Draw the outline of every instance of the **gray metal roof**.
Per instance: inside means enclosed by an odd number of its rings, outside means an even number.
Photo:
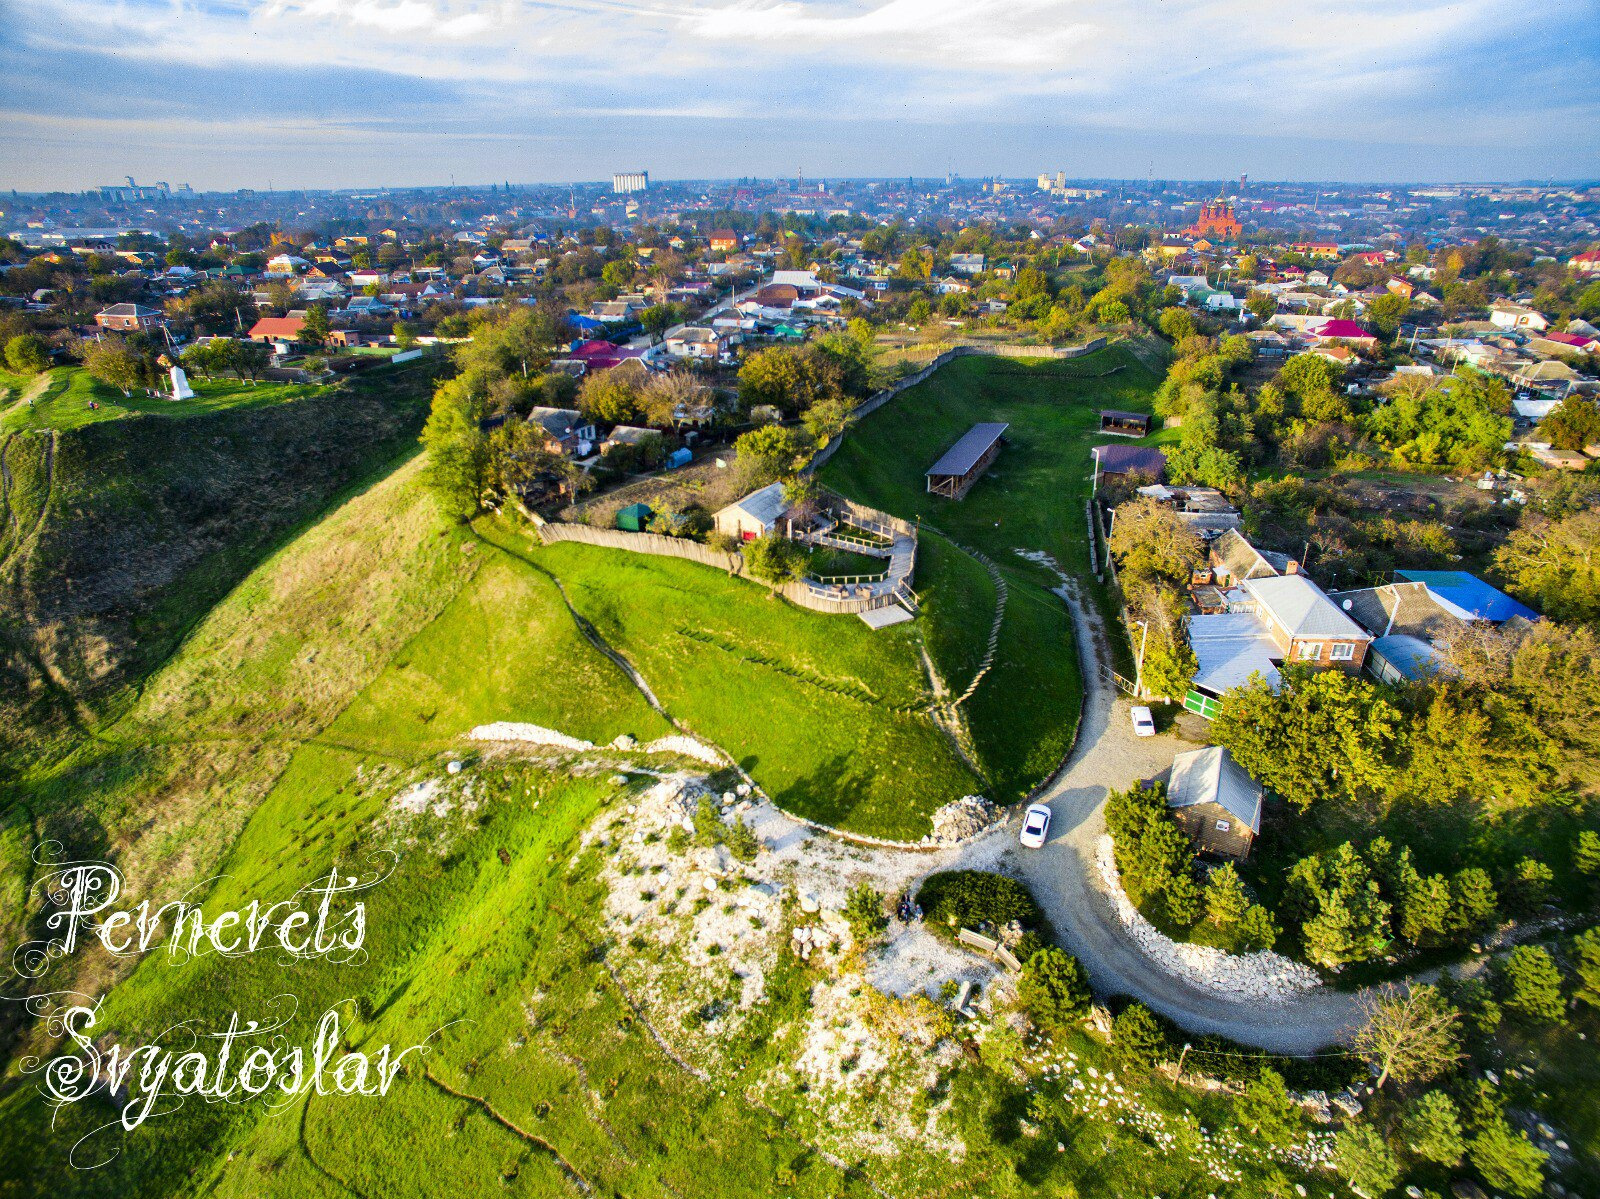
[[[1168,789],[1168,806],[1175,808],[1214,802],[1248,825],[1253,833],[1259,833],[1263,790],[1223,747],[1214,746],[1177,755],[1173,762]]]
[[[1269,685],[1275,688],[1280,678],[1276,663],[1281,653],[1258,617],[1250,612],[1189,616],[1187,625],[1191,646],[1196,656],[1198,668],[1193,681],[1196,686],[1219,696],[1248,682],[1252,675],[1260,674]]]
[[[965,476],[1002,436],[1008,427],[1007,423],[987,422],[976,424],[966,433],[925,473],[929,476]]]
[[[1291,637],[1323,637],[1371,641],[1371,636],[1329,599],[1319,587],[1303,574],[1242,580],[1240,586],[1256,600],[1260,608],[1268,612]]]

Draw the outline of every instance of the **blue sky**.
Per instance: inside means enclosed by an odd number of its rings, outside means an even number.
[[[658,178],[757,175],[1031,174],[1046,169],[1086,176],[1360,179],[1579,178],[1600,175],[1600,0],[1342,0],[567,0],[0,0],[0,186],[77,189],[131,175],[206,188],[375,185],[595,179],[642,166]]]

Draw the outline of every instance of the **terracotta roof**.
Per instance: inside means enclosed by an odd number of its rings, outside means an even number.
[[[291,316],[285,317],[264,317],[259,319],[248,332],[250,337],[267,336],[293,338],[298,336],[304,324],[304,318]]]

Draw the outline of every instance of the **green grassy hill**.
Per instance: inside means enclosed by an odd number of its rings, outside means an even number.
[[[43,749],[42,741],[71,725],[86,726],[170,654],[185,632],[269,551],[351,485],[414,447],[433,379],[433,367],[421,364],[402,370],[380,372],[338,387],[312,390],[263,387],[256,403],[183,414],[165,412],[62,428],[14,428],[0,434],[0,663],[0,756]]]
[[[965,706],[965,716],[982,765],[1002,799],[1015,800],[1052,771],[1070,747],[1082,696],[1069,613],[1047,590],[1061,585],[1054,571],[1017,551],[1047,555],[1061,570],[1079,580],[1085,602],[1104,602],[1089,572],[1085,510],[1092,470],[1089,448],[1106,440],[1098,434],[1100,408],[1148,411],[1159,377],[1125,346],[1114,346],[1072,361],[962,357],[859,422],[820,473],[822,482],[852,498],[948,534],[949,542],[927,537],[916,586],[931,590],[927,640],[941,671],[952,680],[970,679],[974,665],[972,635],[988,628],[972,611],[992,611],[992,602],[978,599],[982,569],[950,542],[990,557],[1010,586],[993,668]],[[924,471],[975,422],[1008,422],[1005,447],[986,475],[958,502],[926,493]],[[950,559],[967,558],[956,579]],[[1013,702],[1019,694],[1031,697],[1027,706]]]

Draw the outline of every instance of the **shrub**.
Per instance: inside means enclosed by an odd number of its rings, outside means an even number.
[[[1562,1019],[1564,1012],[1560,974],[1548,951],[1541,947],[1524,945],[1514,949],[1499,969],[1499,979],[1505,1006],[1529,1019],[1557,1022]]]
[[[1434,1090],[1424,1093],[1402,1118],[1400,1126],[1402,1139],[1419,1158],[1452,1168],[1458,1163],[1464,1150],[1463,1134],[1456,1105],[1448,1095],[1441,1091]]]
[[[916,898],[931,929],[949,938],[959,927],[997,929],[1014,922],[1025,931],[1039,931],[1045,927],[1043,914],[1024,885],[1016,880],[990,872],[960,870],[934,873],[925,879]]]
[[[1076,958],[1060,948],[1050,947],[1036,952],[1025,964],[1017,987],[1019,999],[1035,1025],[1047,1034],[1054,1035],[1067,1031],[1089,1008],[1091,996],[1085,972]]]
[[[731,855],[738,861],[749,862],[754,860],[759,850],[759,841],[749,827],[741,820],[736,820],[727,828],[725,843]]]
[[[865,882],[860,882],[849,894],[843,912],[858,946],[865,947],[877,939],[887,927],[888,920],[884,912],[884,896]]]
[[[1148,1072],[1169,1056],[1169,1044],[1164,1031],[1150,1009],[1139,1003],[1132,1003],[1113,1020],[1111,1051],[1120,1068],[1129,1071]]]

